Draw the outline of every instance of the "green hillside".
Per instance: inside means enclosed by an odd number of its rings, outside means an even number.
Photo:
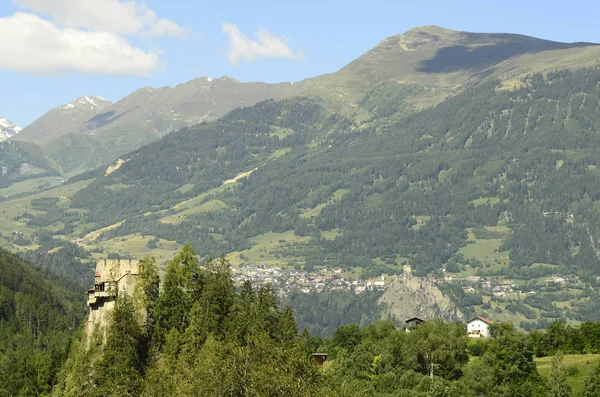
[[[385,274],[399,274],[407,264],[417,276],[459,281],[438,284],[465,315],[481,313],[527,330],[546,327],[557,318],[573,323],[599,319],[600,233],[599,186],[600,69],[575,67],[595,63],[596,45],[555,43],[516,35],[473,34],[426,26],[389,39],[336,74],[317,79],[324,88],[341,76],[353,93],[341,102],[311,86],[310,80],[296,92],[307,95],[267,101],[232,111],[220,119],[183,128],[123,156],[109,167],[104,166],[72,178],[62,186],[0,203],[1,246],[35,255],[57,273],[85,279],[91,259],[108,256],[141,257],[151,252],[166,261],[187,242],[204,255],[225,255],[235,264],[266,264],[292,269],[340,268],[351,277],[372,278]],[[67,252],[76,255],[76,261],[62,261]]]
[[[45,160],[41,152],[37,151],[35,145],[25,146],[19,145],[9,141],[0,142],[0,189],[7,188],[13,184],[35,178],[42,178],[50,176],[59,176],[58,172],[53,169]],[[11,196],[10,192],[6,192],[1,196]],[[28,192],[36,189],[24,189]]]
[[[62,280],[38,270],[31,264],[3,250],[0,251],[0,396],[33,396],[48,395],[56,379],[57,374],[68,354],[70,342],[82,322],[85,313],[83,303],[83,290]]]
[[[389,85],[403,86],[403,95],[407,103],[418,109],[437,104],[444,99],[476,84],[498,78],[508,87],[519,85],[519,79],[530,73],[551,71],[561,68],[579,68],[597,64],[600,47],[591,43],[559,43],[516,34],[472,33],[447,29],[432,25],[412,29],[404,33],[387,38],[372,49],[335,73],[323,75],[306,81],[306,86],[298,94],[312,95],[324,99],[334,109],[365,117],[355,106],[371,91],[387,90]]]
[[[499,90],[500,82],[486,83],[388,127],[355,130],[349,121],[329,114],[315,102],[294,100],[271,102],[232,112],[220,122],[183,130],[131,154],[118,171],[101,176],[71,198],[70,207],[85,210],[84,222],[103,227],[128,218],[126,222],[103,234],[107,238],[139,232],[171,240],[194,242],[203,253],[247,250],[251,238],[266,232],[295,231],[296,235],[313,237],[303,248],[305,258],[319,260],[321,265],[343,266],[364,265],[376,258],[398,255],[409,259],[418,275],[438,271],[467,241],[467,228],[483,228],[505,223],[511,232],[502,234],[500,251],[508,251],[513,272],[536,263],[551,263],[583,276],[599,274],[595,244],[600,228],[594,221],[596,162],[597,89],[600,73],[595,68],[576,72],[563,72],[529,77],[518,90]],[[227,204],[210,211],[185,214],[182,222],[176,225],[159,221],[178,212],[177,203],[217,187],[240,172],[256,169],[252,174],[225,189],[204,197],[204,202],[216,198]],[[320,238],[320,233],[336,229],[340,234],[333,240]],[[283,128],[291,130],[283,139],[274,132]],[[319,206],[312,216],[300,216]],[[286,155],[276,157],[274,153],[286,149]],[[427,219],[417,229],[417,218]],[[488,202],[473,204],[484,197]]]

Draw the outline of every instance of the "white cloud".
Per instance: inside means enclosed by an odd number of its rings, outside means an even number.
[[[265,30],[261,30],[255,33],[257,40],[253,40],[247,37],[236,25],[224,23],[222,27],[223,32],[227,34],[230,40],[229,59],[231,64],[236,65],[243,60],[252,62],[258,58],[277,58],[302,59],[302,51],[294,51],[287,45],[285,37],[278,37],[272,33]]]
[[[8,17],[0,18],[0,68],[12,71],[18,71],[44,75],[57,74],[76,70],[84,73],[97,74],[133,74],[146,76],[160,67],[158,54],[154,52],[146,52],[133,46],[125,39],[112,32],[85,31],[71,28],[62,28],[51,22],[34,15],[20,12]]]
[[[186,30],[169,20],[158,18],[156,14],[144,4],[133,0],[124,1],[116,0],[13,0],[14,4],[25,8],[37,13],[50,16],[58,25],[70,28],[82,28],[94,31],[107,31],[124,35],[162,36],[167,35],[181,37],[186,34]]]

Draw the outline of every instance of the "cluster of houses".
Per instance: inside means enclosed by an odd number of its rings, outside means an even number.
[[[462,283],[464,292],[475,292],[479,290],[484,291],[491,291],[494,296],[503,297],[513,294],[525,292],[531,294],[535,294],[535,291],[523,291],[519,290],[519,286],[510,280],[499,281],[493,278],[474,276],[470,276],[466,278],[462,278],[456,275],[446,274],[443,280],[437,279],[433,280],[434,282],[439,283],[445,282],[450,283]],[[552,275],[546,279],[546,283],[554,283],[558,284],[573,283],[578,281],[578,277],[572,274],[567,275]]]
[[[343,269],[339,268],[335,269],[321,269],[310,272],[291,270],[285,270],[281,268],[264,265],[249,266],[232,267],[232,273],[233,279],[238,285],[248,280],[254,285],[261,285],[269,283],[281,290],[286,292],[297,289],[305,293],[341,290],[353,291],[358,294],[368,291],[385,289],[387,285],[383,276],[376,279],[362,280],[352,280],[346,279],[343,275]]]
[[[492,325],[492,321],[484,317],[480,316],[476,316],[466,322],[467,328],[467,336],[474,338],[484,338],[490,336],[490,326]],[[426,321],[417,317],[413,317],[405,321],[405,328],[407,332],[408,332]]]

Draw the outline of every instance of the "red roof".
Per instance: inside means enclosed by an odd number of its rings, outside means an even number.
[[[95,276],[93,277],[101,277],[100,273],[95,273]]]
[[[492,321],[484,317],[480,316],[477,316],[467,322],[468,323],[469,323],[475,320],[480,320],[486,323],[491,325],[492,323]]]

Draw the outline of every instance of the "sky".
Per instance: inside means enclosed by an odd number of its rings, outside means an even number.
[[[468,0],[426,0],[414,1],[393,0],[346,1],[332,0],[273,1],[265,0],[0,0],[0,115],[24,127],[53,107],[73,101],[82,96],[94,94],[116,102],[138,88],[172,86],[203,76],[214,78],[227,75],[245,82],[258,81],[270,82],[295,81],[340,69],[387,37],[404,32],[414,27],[433,24],[462,31],[517,33],[563,42],[600,42],[600,30],[596,27],[600,16],[600,5],[592,0],[574,0],[567,3],[554,0],[504,1]]]

